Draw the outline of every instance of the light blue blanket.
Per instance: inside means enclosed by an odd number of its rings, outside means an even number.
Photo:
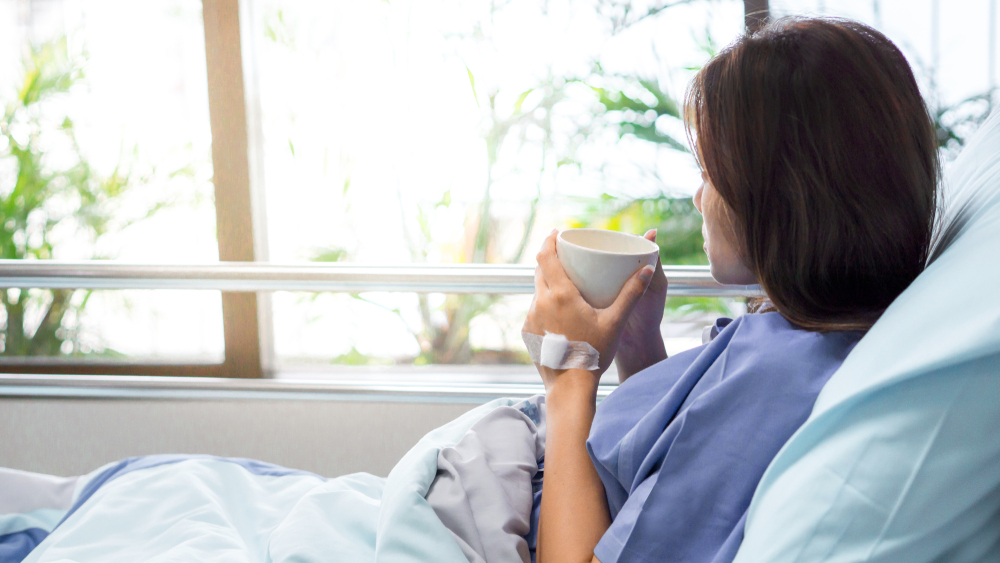
[[[111,464],[62,487],[71,487],[61,498],[47,500],[49,508],[30,507],[31,501],[21,502],[25,512],[0,514],[0,563],[23,560],[27,563],[52,562],[216,561],[295,562],[317,561],[466,563],[468,559],[425,498],[438,470],[438,455],[442,448],[455,446],[475,423],[498,407],[515,405],[517,400],[499,399],[475,409],[427,435],[403,457],[386,479],[360,473],[327,480],[315,475],[249,460],[194,456],[150,456]],[[25,558],[23,551],[44,538]],[[14,494],[6,502],[17,504]],[[60,502],[71,506],[58,508]]]

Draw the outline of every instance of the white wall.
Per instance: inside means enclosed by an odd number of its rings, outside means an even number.
[[[360,471],[386,476],[394,464],[423,434],[473,408],[472,404],[285,400],[53,399],[1,398],[0,403],[0,466],[63,476],[83,474],[109,462],[131,456],[164,453],[197,453],[257,459],[330,477]]]

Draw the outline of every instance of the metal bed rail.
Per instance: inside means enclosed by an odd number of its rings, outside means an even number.
[[[545,393],[542,383],[481,383],[410,381],[373,381],[367,378],[332,380],[247,379],[201,377],[115,375],[111,376],[47,374],[0,374],[0,399],[15,399],[19,398],[48,399],[217,400],[311,400],[378,402],[458,403],[481,404],[500,397],[527,397]],[[602,399],[615,389],[615,385],[599,385],[597,396]]]
[[[66,262],[33,260],[0,260],[0,288],[87,289],[117,290],[126,289],[174,289],[243,292],[297,291],[306,292],[387,292],[525,294],[533,293],[534,266],[526,265],[411,265],[389,266],[354,264],[280,264],[253,262],[222,262],[198,265],[142,264],[107,261]],[[665,266],[664,271],[668,279],[669,294],[679,296],[726,297],[750,297],[762,295],[759,286],[729,286],[720,284],[713,279],[707,266]]]
[[[387,266],[352,264],[282,264],[246,262],[223,262],[195,265],[125,263],[116,261],[67,262],[32,260],[0,260],[0,288],[83,289],[106,290],[211,290],[227,292],[299,291],[304,292],[382,292],[526,294],[534,293],[534,267],[526,265],[415,265]],[[27,363],[0,365],[0,398],[181,399],[306,399],[378,401],[457,402],[480,403],[495,397],[529,395],[544,392],[539,383],[507,381],[455,382],[453,377],[434,382],[426,373],[376,380],[362,372],[328,381],[289,379],[242,380],[218,376],[220,366],[195,366],[111,364],[73,366],[78,375],[54,375],[62,370],[59,363],[45,363],[45,358],[31,358]],[[714,281],[707,266],[665,266],[670,295],[735,298],[762,295],[758,286],[724,286]],[[3,373],[5,366],[9,372],[29,368],[36,375]],[[601,385],[598,395],[604,397],[614,386]],[[32,365],[36,359],[45,365]]]

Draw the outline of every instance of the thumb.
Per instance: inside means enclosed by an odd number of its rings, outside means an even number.
[[[629,278],[613,304],[605,310],[609,314],[616,324],[625,319],[630,315],[632,310],[645,291],[654,272],[653,267],[647,265],[639,270]]]

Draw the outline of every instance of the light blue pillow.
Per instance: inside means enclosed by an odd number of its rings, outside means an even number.
[[[894,303],[858,345],[820,394],[811,416],[774,459],[759,484],[749,511],[744,540],[736,563],[856,561],[921,563],[928,562],[1000,561],[1000,114],[992,115],[947,172],[944,187],[943,227],[932,263]]]

